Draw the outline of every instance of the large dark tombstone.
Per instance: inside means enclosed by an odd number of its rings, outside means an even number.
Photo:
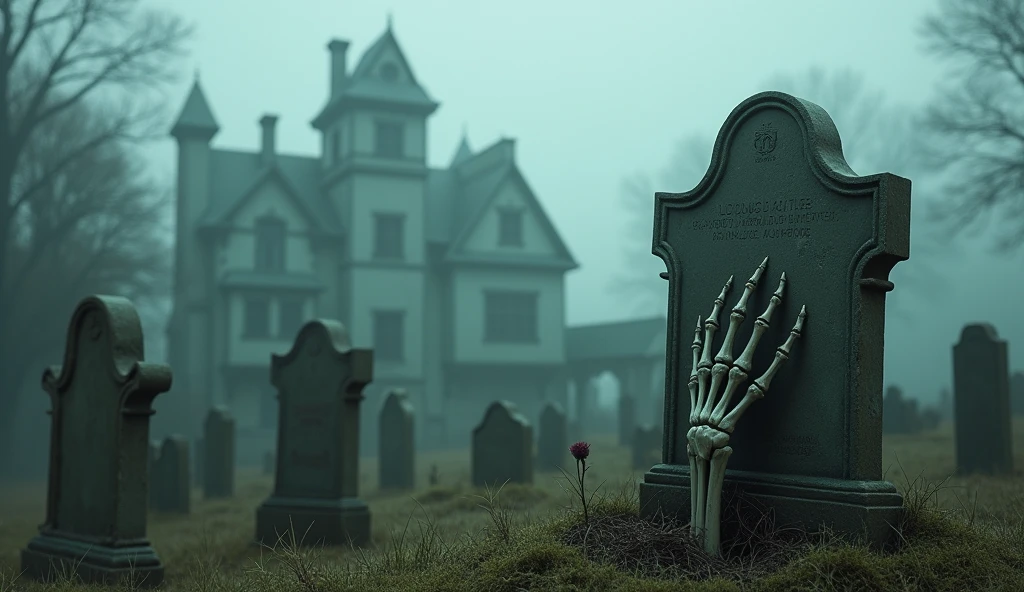
[[[154,587],[163,580],[164,566],[146,537],[148,484],[149,428],[153,399],[171,387],[171,367],[144,361],[143,335],[139,317],[130,300],[109,296],[91,296],[79,302],[69,324],[63,365],[46,369],[41,382],[51,399],[51,436],[46,517],[38,533],[21,552],[21,568],[26,577],[49,580],[61,573],[75,572],[85,582],[114,584],[128,581]]]
[[[228,498],[234,496],[235,472],[235,421],[225,407],[217,406],[209,411],[204,424],[203,451],[204,459],[201,465],[203,473],[202,486],[205,499]]]
[[[406,391],[402,389],[394,389],[388,393],[381,409],[379,420],[379,477],[381,489],[408,490],[414,488],[415,478],[415,463],[414,412]]]
[[[271,355],[271,383],[277,388],[279,404],[277,452],[274,491],[256,511],[256,540],[272,546],[291,529],[297,542],[307,546],[365,544],[370,537],[370,512],[365,502],[357,498],[359,446],[359,412],[363,388],[372,381],[373,359],[372,350],[352,348],[347,331],[341,323],[331,320],[312,320],[299,331],[292,349],[285,356]]]
[[[530,484],[533,482],[533,443],[532,428],[513,403],[506,401],[496,401],[489,406],[480,424],[472,432],[471,462],[472,482],[475,487],[498,487],[506,482]]]
[[[620,386],[620,393],[618,405],[618,431],[619,445],[625,447],[631,446],[633,434],[636,425],[636,401],[634,397],[622,391]]]
[[[566,414],[562,411],[561,406],[554,402],[548,402],[544,406],[540,414],[538,426],[537,465],[537,470],[543,472],[552,472],[571,467],[575,463],[569,452],[569,438],[567,434],[567,425]]]
[[[953,361],[955,445],[958,473],[976,473],[1007,474],[1013,471],[1012,440],[1007,343],[998,337],[995,328],[988,324],[975,324],[964,327],[959,342],[953,348]]]
[[[688,390],[695,319],[705,321],[727,278],[734,274],[738,280],[725,305],[723,328],[748,276],[768,256],[767,273],[748,303],[749,317],[736,335],[735,356],[750,339],[754,316],[763,313],[783,271],[788,278],[783,299],[753,358],[752,380],[766,370],[793,326],[802,305],[808,307],[803,335],[772,382],[766,398],[754,404],[730,437],[731,453],[724,488],[738,489],[774,511],[777,525],[817,529],[821,524],[879,545],[891,540],[903,503],[894,485],[882,479],[882,392],[885,294],[894,287],[887,277],[893,265],[909,258],[910,181],[888,173],[858,177],[844,160],[838,133],[828,114],[816,105],[783,93],[767,92],[750,97],[734,109],[718,134],[708,171],[696,188],[681,194],[657,193],[652,252],[667,264],[668,300],[664,462],[651,468],[639,490],[644,516],[661,510],[687,521],[690,511],[690,472],[687,444],[690,405]],[[718,333],[712,353],[721,345],[722,333]]]

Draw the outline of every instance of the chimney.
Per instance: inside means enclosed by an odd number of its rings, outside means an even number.
[[[331,56],[330,72],[331,76],[330,97],[336,96],[344,85],[347,77],[346,64],[346,58],[349,42],[343,40],[335,39],[329,42],[328,46]]]
[[[265,166],[269,166],[273,164],[276,152],[275,129],[278,118],[276,115],[266,114],[259,120],[262,130],[262,138],[261,163]]]

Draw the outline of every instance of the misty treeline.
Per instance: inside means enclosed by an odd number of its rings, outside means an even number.
[[[895,105],[886,100],[884,93],[870,88],[863,73],[842,68],[831,70],[816,68],[797,74],[779,74],[761,83],[753,92],[768,89],[786,92],[819,104],[833,117],[842,138],[843,150],[852,169],[862,175],[888,171],[912,179],[914,186],[913,266],[899,266],[894,270],[909,293],[920,290],[934,295],[945,280],[940,271],[940,259],[953,256],[947,239],[965,231],[986,231],[996,249],[1005,252],[1024,248],[1024,0],[939,0],[935,11],[925,17],[918,31],[930,55],[948,66],[941,85],[927,104]],[[664,314],[668,290],[658,275],[665,265],[651,253],[655,191],[679,192],[694,188],[709,167],[714,137],[693,132],[680,138],[661,170],[635,173],[622,182],[622,203],[626,214],[621,269],[610,285],[638,314]]]
[[[150,176],[139,146],[167,131],[158,96],[191,29],[173,14],[145,9],[138,0],[0,0],[0,474],[10,471],[10,460],[19,447],[14,441],[14,422],[25,395],[40,396],[37,383],[44,365],[62,361],[68,317],[79,299],[94,292],[121,295],[139,301],[167,296],[172,251],[168,226],[170,187]]]

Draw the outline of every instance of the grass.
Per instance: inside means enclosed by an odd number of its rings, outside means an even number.
[[[594,438],[587,489],[603,484],[592,505],[588,524],[561,473],[537,474],[534,486],[511,485],[481,491],[469,487],[469,450],[420,454],[418,482],[425,484],[431,464],[439,466],[439,484],[410,494],[376,491],[376,463],[363,462],[361,495],[372,511],[372,544],[366,549],[302,547],[302,533],[284,537],[269,548],[253,545],[255,507],[270,493],[270,477],[241,471],[235,499],[206,502],[196,495],[191,516],[151,515],[148,532],[167,569],[164,590],[198,592],[316,592],[388,590],[460,591],[577,590],[727,591],[732,590],[1024,590],[1024,470],[1011,477],[954,477],[952,430],[947,424],[930,433],[885,438],[883,468],[905,495],[906,519],[896,527],[901,536],[897,548],[880,554],[824,533],[781,531],[737,499],[731,521],[722,525],[730,534],[721,560],[705,556],[687,535],[685,525],[639,520],[636,492],[643,473],[630,470],[630,451],[613,445],[614,438]],[[18,577],[19,551],[32,537],[43,514],[44,488],[38,484],[0,489],[0,590],[61,591],[100,589],[75,584],[72,572],[57,583],[39,584]],[[1017,466],[1024,467],[1024,421],[1015,423]]]

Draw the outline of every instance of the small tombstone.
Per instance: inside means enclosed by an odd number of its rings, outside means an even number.
[[[21,552],[21,570],[27,577],[46,580],[71,571],[87,583],[117,583],[130,580],[154,587],[163,581],[164,567],[146,537],[147,512],[149,422],[155,397],[171,388],[171,367],[144,361],[143,333],[138,315],[130,301],[121,297],[91,296],[79,302],[69,324],[63,365],[50,367],[41,380],[51,400],[51,436],[46,517],[37,534]]]
[[[729,114],[716,139],[708,171],[695,188],[680,194],[656,193],[652,250],[666,265],[668,301],[664,461],[649,470],[640,489],[640,508],[644,517],[663,512],[685,522],[689,519],[691,477],[687,450],[690,412],[689,382],[695,320],[705,323],[729,276],[736,275],[722,308],[721,331],[712,335],[711,355],[718,353],[730,323],[730,312],[745,290],[744,281],[767,256],[766,273],[746,303],[747,317],[736,332],[730,365],[750,341],[756,316],[764,312],[784,272],[787,280],[781,302],[753,353],[752,372],[741,385],[735,406],[752,381],[766,371],[794,325],[803,304],[808,312],[802,338],[772,382],[766,399],[755,404],[728,438],[731,449],[724,487],[741,489],[774,513],[778,527],[826,528],[880,547],[891,541],[902,510],[902,498],[893,484],[882,479],[882,404],[885,295],[894,288],[887,275],[896,263],[909,258],[910,181],[887,172],[859,178],[846,163],[835,124],[820,106],[781,92],[763,92],[746,99]]]
[[[646,470],[660,462],[662,430],[652,425],[636,426],[631,439],[632,465],[635,470]]]
[[[278,391],[278,449],[273,493],[256,511],[256,540],[271,546],[290,529],[302,545],[360,545],[369,542],[370,515],[367,503],[357,498],[359,445],[359,411],[363,388],[372,381],[373,355],[371,350],[351,348],[347,330],[341,323],[331,320],[312,320],[302,327],[291,350],[285,356],[271,355],[271,382]]]
[[[205,479],[205,472],[204,463],[206,455],[206,448],[204,438],[200,437],[195,439],[194,446],[195,451],[193,465],[193,480],[198,487],[203,487]]]
[[[1013,467],[1007,343],[999,338],[994,327],[988,324],[975,324],[964,327],[959,342],[953,348],[955,439],[957,471],[961,473],[981,473],[1004,474],[1012,472]]]
[[[472,481],[475,487],[500,486],[506,482],[529,484],[533,482],[533,441],[532,428],[513,403],[506,401],[499,401],[491,404],[488,408],[481,423],[473,430],[471,455]]]
[[[1011,407],[1013,415],[1024,415],[1024,372],[1014,372],[1010,379],[1010,387]]]
[[[272,451],[265,451],[263,458],[263,475],[273,475],[275,471],[276,465],[275,453]]]
[[[379,477],[381,489],[410,489],[414,488],[415,454],[414,423],[414,412],[406,391],[402,389],[393,389],[386,397],[379,416]]]
[[[190,513],[190,497],[191,485],[189,459],[189,443],[186,437],[175,435],[166,438],[160,448],[160,453],[155,463],[150,483],[152,488],[152,510],[160,512],[186,514]]]
[[[916,400],[904,398],[902,389],[897,386],[890,386],[886,390],[883,400],[882,418],[883,422],[883,434],[912,434],[917,432],[921,429],[919,414]]]
[[[635,426],[636,406],[636,402],[634,396],[620,392],[618,411],[618,427],[619,445],[624,447],[630,445]]]
[[[537,470],[543,472],[556,471],[560,468],[565,468],[571,465],[571,456],[568,451],[569,441],[566,417],[560,405],[554,402],[548,402],[543,408],[540,414],[538,425],[539,434],[538,439]]]
[[[204,424],[203,452],[204,460],[202,464],[203,477],[202,484],[205,499],[230,498],[234,493],[235,471],[235,421],[225,407],[218,406],[210,410]]]

